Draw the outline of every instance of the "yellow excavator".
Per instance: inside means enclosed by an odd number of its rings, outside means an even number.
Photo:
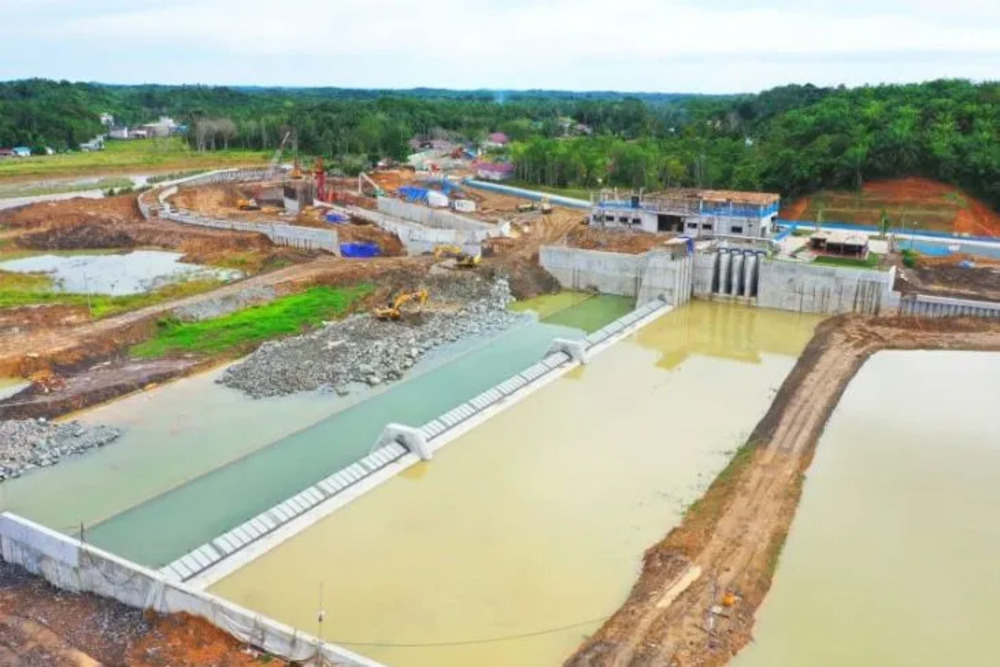
[[[421,289],[410,292],[403,293],[396,296],[387,306],[374,309],[373,313],[376,318],[380,320],[397,320],[401,318],[402,314],[402,307],[406,304],[412,301],[417,301],[418,305],[418,313],[429,297],[429,291],[425,289]]]
[[[461,268],[473,268],[479,265],[481,260],[481,255],[474,255],[463,251],[461,247],[454,245],[440,245],[435,248],[434,253],[435,259],[448,258],[456,259],[456,265]]]

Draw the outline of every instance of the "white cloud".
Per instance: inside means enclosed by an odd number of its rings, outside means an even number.
[[[896,80],[901,66],[924,61],[927,71],[950,76],[983,76],[981,64],[1000,54],[1000,21],[983,20],[1000,14],[1000,3],[972,0],[943,3],[926,0],[847,0],[811,4],[805,0],[750,0],[731,10],[723,0],[552,0],[546,1],[438,0],[434,2],[342,0],[174,0],[70,2],[63,0],[36,0],[12,13],[13,32],[33,37],[26,48],[78,51],[85,64],[91,49],[116,55],[118,79],[134,80],[128,65],[141,61],[153,62],[146,72],[169,72],[199,82],[210,71],[221,82],[396,86],[413,85],[608,88],[617,80],[632,81],[636,73],[685,72],[686,89],[717,90],[716,82],[734,78],[719,68],[739,70],[745,87],[770,84],[776,74],[792,70],[790,59],[801,58],[815,67],[817,80],[854,81],[860,65],[844,62],[837,76],[836,58],[856,60],[862,56],[878,66],[867,81]],[[93,58],[95,73],[87,79],[107,79],[108,64]],[[683,89],[668,82],[645,86],[651,89]],[[0,74],[8,75],[19,63],[0,64]],[[926,60],[931,53],[940,54],[945,68]],[[0,43],[0,61],[12,44]],[[197,52],[200,64],[184,57]],[[269,58],[286,69],[268,67]],[[0,0],[0,12],[11,2]],[[82,63],[65,64],[75,71]]]

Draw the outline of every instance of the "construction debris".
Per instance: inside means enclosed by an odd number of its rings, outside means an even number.
[[[66,456],[79,453],[108,444],[122,435],[120,429],[104,426],[89,427],[77,422],[54,424],[40,418],[39,420],[22,420],[0,421],[0,481],[19,476],[25,472],[36,468],[51,466]]]
[[[475,296],[452,311],[426,308],[419,318],[409,318],[402,322],[381,321],[369,315],[359,315],[340,322],[330,324],[311,334],[265,344],[244,361],[228,369],[218,380],[222,384],[239,389],[255,398],[284,395],[302,391],[327,390],[343,395],[360,385],[373,386],[400,379],[427,351],[443,344],[467,337],[486,335],[505,329],[524,316],[506,310],[513,298],[506,279],[498,279],[490,283],[477,279],[472,283]]]

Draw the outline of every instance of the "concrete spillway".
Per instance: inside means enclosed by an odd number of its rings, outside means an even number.
[[[313,416],[304,430],[274,428],[272,422],[287,423],[303,415],[298,411],[305,404],[310,415],[329,413],[332,397],[311,395],[297,399],[257,402],[242,399],[237,392],[208,384],[209,395],[219,398],[226,407],[223,423],[230,431],[213,423],[210,414],[199,414],[204,430],[186,431],[148,411],[143,415],[161,427],[144,431],[156,456],[151,466],[141,440],[123,448],[110,447],[79,459],[79,465],[61,466],[0,487],[2,506],[67,532],[77,533],[83,523],[86,541],[148,566],[161,566],[367,454],[388,421],[423,423],[541,359],[554,337],[579,338],[631,308],[628,300],[618,297],[593,297],[565,308],[557,304],[547,319],[574,322],[577,327],[531,322],[475,345],[409,379],[323,418]],[[198,387],[204,378],[181,381],[178,386]],[[135,472],[129,476],[119,474],[122,464]],[[281,410],[290,411],[291,420],[282,415]],[[169,457],[171,444],[177,454]],[[167,392],[178,400],[178,392]]]
[[[392,665],[556,665],[626,597],[643,550],[669,530],[752,428],[808,338],[817,318],[708,303],[694,303],[665,316],[449,444],[430,462],[410,469],[329,516],[214,586],[213,591],[292,625],[314,630],[320,589],[325,592],[323,636]]]

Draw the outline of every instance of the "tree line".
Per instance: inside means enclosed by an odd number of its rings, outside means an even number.
[[[204,86],[118,86],[30,80],[0,83],[0,146],[24,145],[70,149],[100,133],[99,113],[111,112],[124,124],[138,124],[166,114],[189,126],[187,139],[193,150],[241,149],[272,151],[289,135],[291,151],[305,156],[322,155],[333,164],[361,168],[385,157],[403,159],[411,150],[408,141],[413,137],[479,142],[492,132],[503,131],[514,141],[508,153],[523,181],[547,186],[655,188],[681,186],[774,191],[790,197],[824,188],[859,188],[869,179],[914,175],[948,181],[1000,207],[1000,84],[945,80],[920,84],[846,88],[789,85],[753,95],[709,96],[528,91],[502,94],[490,91],[371,91],[336,89],[233,88]],[[573,129],[583,124],[586,134]]]

